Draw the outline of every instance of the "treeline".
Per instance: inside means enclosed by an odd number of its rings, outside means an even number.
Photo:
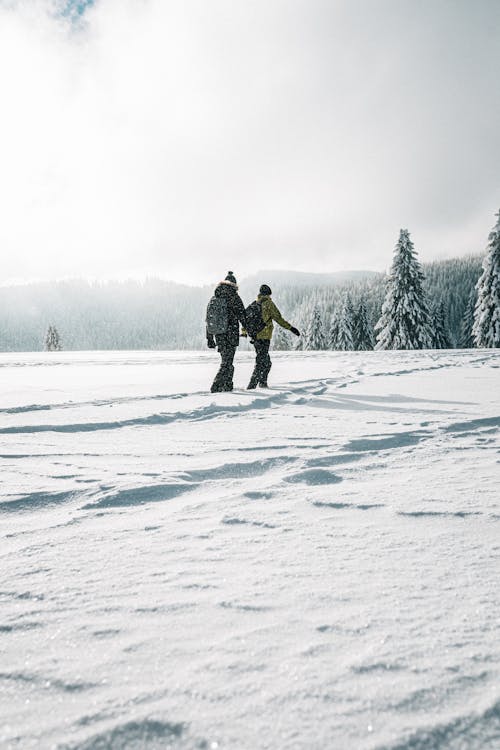
[[[307,350],[331,349],[336,350],[401,349],[442,349],[456,347],[500,347],[500,211],[496,223],[490,234],[487,252],[483,262],[473,257],[464,259],[430,264],[423,271],[408,230],[402,229],[395,249],[390,273],[383,283],[378,280],[371,280],[344,290],[318,290],[295,306],[295,320],[300,320],[304,334],[298,346]],[[291,343],[281,333],[275,341],[278,348],[287,348]]]
[[[296,324],[303,333],[297,347],[305,349],[373,349],[377,343],[375,327],[381,316],[382,308],[387,291],[388,278],[381,273],[371,278],[331,287],[299,288],[277,287],[274,296],[285,316]],[[464,337],[464,323],[468,307],[476,301],[475,287],[481,274],[483,258],[473,255],[462,258],[423,264],[423,289],[430,309],[439,323],[437,334],[443,343],[442,330],[447,339],[447,346],[455,348],[473,346],[470,335]],[[276,331],[274,345],[275,349],[288,349],[295,345],[295,340],[285,332]],[[472,319],[467,330],[471,335]]]
[[[77,280],[4,287],[0,289],[0,351],[36,351],[45,348],[62,348],[66,350],[121,349],[149,349],[153,350],[200,349],[206,346],[204,324],[206,304],[213,291],[212,287],[191,287],[155,279],[142,282],[90,282]],[[306,349],[369,349],[377,346],[382,332],[375,327],[381,318],[392,278],[381,274],[354,274],[350,279],[344,275],[337,280],[326,276],[324,285],[315,275],[314,286],[298,284],[284,272],[282,285],[273,271],[273,297],[285,317],[303,332],[298,345]],[[476,286],[483,271],[480,255],[415,266],[421,275],[421,288],[432,329],[432,346],[470,347],[476,344],[473,337],[474,311],[478,304]],[[264,271],[261,278],[241,283],[240,292],[246,305],[254,298],[260,283],[269,283]],[[297,340],[285,331],[277,329],[273,344],[276,349],[292,348]],[[54,331],[58,334],[58,344],[49,346]],[[489,272],[495,286],[495,262]],[[415,257],[413,245],[406,250]],[[492,255],[491,242],[487,258]]]
[[[212,287],[195,288],[155,279],[142,281],[108,282],[67,281],[39,283],[0,288],[0,351],[38,351],[44,349],[49,325],[57,330],[64,350],[127,350],[131,349],[176,350],[202,349],[206,346],[204,326],[205,307],[212,292]],[[287,319],[292,321],[305,333],[317,307],[326,336],[332,316],[341,311],[347,294],[355,310],[364,299],[368,321],[373,328],[380,315],[385,292],[385,275],[374,273],[370,278],[310,287],[273,283],[273,297]],[[470,257],[425,265],[426,288],[431,299],[444,299],[453,346],[460,346],[460,328],[469,296],[481,272],[481,257]],[[290,349],[294,342],[286,332],[278,330],[275,335],[274,348]],[[243,283],[241,292],[245,305],[250,302],[257,290]]]
[[[0,288],[0,351],[39,351],[45,347],[48,330],[51,325],[58,332],[61,347],[66,350],[128,350],[199,349],[205,344],[203,321],[205,306],[210,294],[210,289],[198,289],[150,278],[143,282],[89,282],[80,280],[40,283]]]

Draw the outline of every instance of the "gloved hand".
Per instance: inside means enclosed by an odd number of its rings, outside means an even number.
[[[247,332],[243,330],[242,332],[241,330],[240,337],[247,338]]]
[[[208,348],[212,348],[210,349],[216,348],[216,344],[213,338],[208,338],[207,340],[207,344]]]
[[[300,331],[296,328],[292,326],[290,329],[290,330],[294,335],[299,336],[300,336]]]

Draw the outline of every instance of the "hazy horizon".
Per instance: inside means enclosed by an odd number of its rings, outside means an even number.
[[[193,0],[32,0],[0,0],[0,83],[4,106],[0,127],[0,179],[2,283],[82,277],[101,279],[159,277],[193,285],[210,284],[229,268],[242,278],[261,268],[319,272],[368,270],[387,272],[401,226],[409,230],[422,263],[483,252],[500,204],[500,99],[497,76],[500,65],[500,4],[494,0],[424,0],[336,1],[318,0],[234,2]]]
[[[163,283],[169,283],[188,287],[193,289],[209,287],[223,280],[229,269],[237,276],[238,285],[244,284],[255,277],[261,275],[277,275],[318,276],[323,275],[327,277],[344,276],[353,278],[366,276],[388,275],[392,261],[392,254],[391,261],[384,270],[377,270],[365,268],[359,269],[349,269],[334,271],[311,270],[307,271],[290,268],[259,268],[244,275],[239,274],[237,268],[223,269],[219,274],[215,273],[210,280],[196,283],[176,280],[164,274],[157,274],[110,276],[95,277],[87,276],[75,276],[10,280],[6,282],[0,280],[0,288],[9,288],[17,286],[24,286],[54,283],[86,283],[90,284],[125,283],[145,283],[149,281],[159,281]],[[457,256],[452,256],[448,258],[441,258],[421,262],[424,267],[429,264],[472,258],[481,258],[485,253],[476,253],[472,252]]]

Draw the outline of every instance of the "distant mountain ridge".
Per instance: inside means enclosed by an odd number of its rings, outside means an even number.
[[[385,275],[382,273],[373,271],[365,270],[341,271],[337,272],[303,272],[303,271],[264,269],[250,276],[244,277],[241,281],[241,287],[246,288],[250,286],[259,286],[263,283],[267,283],[271,286],[285,286],[307,287],[330,286],[342,285],[348,283],[371,279]]]

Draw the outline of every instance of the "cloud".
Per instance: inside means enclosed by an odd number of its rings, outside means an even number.
[[[377,3],[317,0],[211,0],[98,0],[79,18],[61,14],[60,2],[0,2],[0,85],[3,115],[0,121],[0,243],[4,278],[46,278],[73,275],[108,276],[158,273],[178,280],[211,281],[229,266],[243,274],[264,267],[308,269],[383,268],[389,264],[400,226],[408,226],[423,260],[482,250],[499,203],[500,103],[498,92],[500,5],[494,2],[383,0]]]

